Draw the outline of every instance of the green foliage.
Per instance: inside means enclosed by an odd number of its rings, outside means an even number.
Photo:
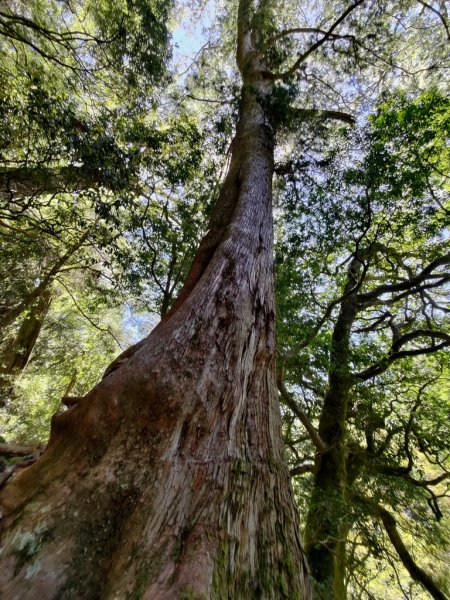
[[[61,397],[76,371],[75,393],[83,394],[95,383],[120,348],[115,340],[128,345],[123,329],[131,330],[134,316],[144,324],[140,311],[166,312],[186,273],[210,198],[208,187],[215,181],[215,165],[204,160],[200,147],[203,140],[197,117],[185,110],[164,120],[158,115],[151,85],[162,81],[169,57],[167,21],[170,3],[144,0],[116,2],[34,2],[7,7],[0,15],[0,53],[2,57],[0,104],[0,277],[0,318],[19,310],[11,325],[1,330],[0,352],[10,352],[22,323],[33,308],[33,294],[50,290],[53,300],[24,372],[3,373],[7,402],[2,414],[2,428],[11,440],[46,440],[51,415],[59,407]],[[108,314],[114,314],[118,326],[110,324]]]
[[[124,348],[129,343],[124,334],[123,318],[120,307],[108,306],[108,302],[94,290],[80,288],[82,278],[72,278],[71,285],[73,292],[69,292],[64,286],[58,286],[55,290],[50,310],[26,370],[15,384],[14,392],[4,408],[0,410],[0,429],[8,440],[13,440],[27,444],[45,442],[49,434],[49,423],[52,415],[58,410],[62,410],[61,399],[70,384],[70,395],[81,396],[88,392],[99,379],[106,368],[120,350],[117,339]],[[86,316],[92,315],[90,321]]]
[[[104,40],[110,40],[106,48],[107,58],[118,70],[125,73],[128,83],[135,86],[141,81],[141,77],[161,78],[164,73],[165,62],[169,59],[167,21],[171,3],[163,0],[127,0],[115,1],[107,0],[99,1],[86,0],[80,11],[86,14],[91,14],[100,34]],[[99,52],[97,60],[103,60]]]
[[[378,196],[382,195],[393,203],[407,197],[412,206],[411,215],[424,213],[428,216],[433,210],[433,204],[440,201],[448,187],[448,173],[450,165],[450,156],[448,144],[448,137],[450,129],[450,101],[434,90],[411,100],[404,94],[397,94],[380,105],[378,112],[371,119],[372,127],[368,136],[370,150],[364,165],[364,171],[357,173],[348,172],[350,182],[354,176],[355,183],[360,182],[368,186]],[[399,228],[406,226],[406,220],[398,223]],[[443,199],[443,209],[448,200]]]
[[[2,45],[6,53],[15,50],[21,59],[36,59],[44,68],[53,67],[62,71],[66,78],[86,82],[93,78],[106,84],[105,75],[114,78],[116,84],[122,79],[127,86],[145,85],[162,77],[169,56],[167,20],[170,2],[154,0],[103,0],[97,1],[85,0],[74,3],[68,2],[34,0],[25,3],[19,2],[5,7],[0,16],[0,34],[3,38]]]

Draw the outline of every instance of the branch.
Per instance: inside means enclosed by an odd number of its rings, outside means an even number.
[[[310,421],[306,413],[300,408],[286,388],[283,382],[281,372],[279,372],[277,383],[281,396],[283,402],[294,414],[298,418],[305,428],[311,440],[319,453],[322,453],[326,451],[326,446],[319,435],[317,431]]]
[[[215,99],[203,98],[195,96],[189,93],[185,95],[185,98],[188,98],[197,101],[202,102],[219,104],[223,105],[228,104],[233,104],[237,103],[233,100]]]
[[[55,168],[50,168],[40,167],[32,168],[22,167],[14,169],[2,169],[0,172],[0,199],[8,200],[14,198],[20,198],[52,193],[80,191],[108,184],[103,179],[102,174],[90,172],[86,165],[79,167],[70,165],[65,167]]]
[[[0,455],[8,458],[32,455],[36,452],[41,452],[43,448],[43,445],[23,446],[15,444],[8,444],[2,443],[0,446]]]
[[[446,19],[443,14],[432,6],[422,0],[418,0],[419,3],[437,15],[441,21],[446,31],[447,37],[450,41],[450,31]]]
[[[305,473],[312,472],[313,472],[314,468],[314,464],[312,463],[305,463],[290,469],[290,473],[291,477],[297,476]]]
[[[418,338],[425,337],[429,337],[443,340],[448,343],[450,343],[450,335],[444,332],[435,330],[425,329],[420,329],[410,332],[399,337],[393,344],[392,349],[396,352],[403,346],[410,341]]]
[[[63,45],[67,48],[67,41],[94,41],[100,44],[111,43],[117,37],[117,33],[109,39],[104,39],[98,38],[86,32],[74,30],[75,31],[68,30],[60,32],[55,30],[50,30],[23,16],[11,13],[11,14],[0,11],[0,16],[8,20],[19,24],[35,31],[42,35],[51,41]]]
[[[440,590],[431,576],[417,565],[413,558],[406,547],[398,532],[396,521],[392,514],[383,507],[369,500],[358,495],[354,495],[354,498],[361,504],[368,508],[370,512],[374,517],[379,518],[382,522],[389,538],[397,553],[404,567],[405,567],[412,579],[422,585],[430,594],[436,600],[448,600],[444,593]]]
[[[375,317],[373,318],[374,322],[369,325],[359,328],[354,329],[354,333],[365,333],[370,332],[376,330],[378,326],[383,324],[386,320],[392,317],[392,315],[389,311],[385,311],[380,317]]]
[[[2,35],[27,45],[44,58],[55,63],[64,68],[70,69],[75,72],[81,72],[83,69],[62,61],[55,55],[51,55],[38,46],[25,36],[20,34],[18,31],[13,28],[6,22],[0,19],[0,24],[3,28]]]
[[[345,262],[352,258],[347,271],[347,283],[345,287],[344,292],[341,296],[329,303],[322,317],[305,340],[283,355],[283,359],[290,359],[295,357],[302,349],[310,344],[315,338],[324,324],[330,316],[335,306],[339,305],[352,296],[356,295],[356,293],[361,287],[364,281],[368,268],[368,264],[362,262],[362,256],[367,252],[359,250],[359,244],[362,237],[356,241],[356,250]],[[358,269],[361,264],[363,265],[363,272],[356,281],[354,278],[353,269]],[[369,247],[369,253],[373,250]]]
[[[419,293],[421,296],[426,290],[430,290],[438,288],[450,281],[450,274],[430,274],[427,279],[434,280],[427,283],[423,283],[420,285],[410,287],[401,293],[385,300],[377,299],[367,303],[359,308],[366,308],[370,306],[380,306],[382,305],[391,306],[408,297],[412,294]]]
[[[409,481],[413,484],[420,487],[424,487],[433,486],[437,485],[442,482],[446,479],[450,477],[450,472],[446,471],[440,475],[430,480],[418,480],[410,476],[408,478]]]
[[[298,58],[291,68],[282,73],[274,75],[275,78],[284,78],[292,75],[309,56],[324,44],[324,43],[333,38],[333,32],[347,17],[355,9],[365,1],[363,0],[358,0],[348,7],[325,33],[322,38],[318,40],[313,44],[302,54]]]
[[[122,352],[124,349],[122,345],[118,339],[109,327],[102,327],[86,314],[77,301],[75,297],[70,290],[66,284],[59,278],[57,278],[58,283],[62,285],[70,297],[74,304],[76,308],[85,319],[96,329],[101,332],[108,333],[112,337],[119,347]]]
[[[388,355],[370,367],[358,373],[354,374],[354,378],[365,381],[385,372],[394,361],[409,356],[415,356],[433,353],[438,351],[446,347],[450,346],[450,335],[440,331],[419,329],[404,335],[394,341]],[[409,350],[399,350],[408,342],[421,337],[429,337],[433,339],[441,339],[444,341],[440,344]]]
[[[297,27],[283,30],[273,37],[271,41],[272,42],[287,36],[299,33],[301,34],[306,33],[306,34],[310,33],[314,34],[315,33],[325,35],[327,35],[327,31],[319,28],[309,27]],[[337,34],[329,34],[328,38],[333,40],[338,39],[350,39],[354,40],[356,38],[352,35],[348,34],[341,35]]]
[[[362,307],[366,306],[383,294],[388,293],[416,289],[418,286],[432,275],[434,270],[439,267],[450,264],[450,252],[429,263],[417,276],[416,276],[396,284],[383,284],[366,293],[358,295],[358,301]],[[446,279],[446,275],[440,276]]]
[[[282,360],[288,360],[296,357],[301,350],[309,345],[315,338],[318,334],[324,324],[330,316],[335,306],[339,305],[344,299],[348,295],[344,293],[344,294],[329,303],[323,315],[311,332],[303,341],[298,344],[292,349],[282,355]]]
[[[0,227],[3,227],[15,233],[17,233],[21,235],[24,235],[33,239],[39,239],[39,236],[36,234],[23,229],[12,226],[2,220],[0,220]],[[0,231],[1,236],[2,235],[6,235],[7,234],[3,234],[4,233]],[[0,198],[1,196],[1,190],[0,192]]]
[[[340,111],[333,110],[317,109],[302,109],[292,109],[291,113],[293,117],[308,118],[317,118],[337,120],[341,121],[347,124],[354,125],[357,120],[351,114]]]

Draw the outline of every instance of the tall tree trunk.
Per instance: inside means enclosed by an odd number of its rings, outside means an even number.
[[[0,406],[2,405],[5,397],[12,392],[14,385],[14,379],[18,377],[25,368],[28,362],[35,345],[51,303],[51,291],[48,287],[42,293],[23,320],[15,337],[10,342],[5,344],[0,356]]]
[[[340,311],[332,334],[328,388],[325,397],[318,430],[320,438],[326,447],[326,451],[317,455],[314,471],[313,490],[306,522],[305,535],[306,550],[315,586],[316,597],[321,600],[346,600],[345,574],[346,564],[346,540],[348,532],[348,524],[346,490],[347,482],[347,468],[346,419],[351,385],[350,360],[350,332],[357,313],[356,289],[361,262],[356,256],[350,265]]]
[[[13,307],[7,308],[0,312],[0,334],[3,334],[4,330],[16,320],[21,315],[32,306],[35,301],[42,296],[53,282],[58,273],[62,268],[74,255],[83,245],[89,236],[89,231],[85,231],[76,243],[69,247],[65,253],[58,259],[35,287],[23,297],[21,301]]]
[[[54,417],[49,445],[42,458],[8,484],[1,495],[4,524],[0,565],[0,595],[6,599],[83,599],[144,598],[148,600],[201,599],[310,599],[307,570],[297,527],[297,517],[283,450],[275,385],[275,361],[271,184],[273,168],[273,138],[258,97],[263,89],[254,74],[250,85],[244,77],[241,116],[234,141],[230,168],[211,221],[178,300],[149,337],[76,406]]]

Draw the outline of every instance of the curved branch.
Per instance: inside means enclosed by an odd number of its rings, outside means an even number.
[[[92,41],[101,44],[110,43],[116,39],[119,33],[117,33],[109,39],[98,38],[84,31],[70,30],[62,31],[50,30],[23,16],[11,13],[11,14],[0,11],[0,16],[11,22],[16,23],[24,27],[26,27],[38,33],[48,39],[50,41],[62,45],[67,48],[67,41],[79,41],[83,42]]]
[[[394,341],[388,355],[383,358],[379,361],[366,369],[353,375],[354,379],[365,381],[374,377],[386,371],[394,361],[410,356],[415,356],[433,353],[450,346],[450,335],[444,332],[431,330],[420,329],[404,335]],[[421,337],[428,337],[433,339],[431,340],[439,339],[443,340],[440,344],[408,350],[399,350],[408,342]]]
[[[355,117],[348,113],[340,111],[335,110],[315,109],[306,109],[300,108],[298,109],[292,109],[290,114],[294,117],[307,118],[316,118],[338,120],[343,122],[347,124],[354,125],[356,121]]]
[[[124,350],[121,343],[109,327],[102,327],[91,318],[81,307],[67,285],[59,278],[57,278],[58,283],[63,286],[66,291],[70,297],[74,305],[79,312],[94,328],[103,333],[108,333],[112,337],[119,347],[122,352]]]
[[[282,401],[294,414],[298,418],[305,428],[310,438],[318,452],[322,453],[326,451],[326,446],[322,440],[314,426],[313,426],[306,413],[300,408],[286,388],[282,380],[281,373],[279,373],[277,384],[281,395]]]
[[[319,28],[309,27],[296,27],[287,29],[281,31],[273,37],[271,41],[273,42],[284,37],[298,33],[302,34],[315,33],[327,36],[327,31]],[[328,39],[355,39],[353,35],[347,34],[342,35],[336,34],[328,35]]]
[[[434,8],[434,7],[422,0],[418,0],[419,3],[426,8],[438,16],[442,23],[446,31],[447,37],[449,41],[450,39],[450,30],[447,22],[446,19],[442,13]]]
[[[440,475],[430,480],[418,480],[412,477],[408,477],[408,480],[415,485],[421,487],[425,487],[438,485],[438,484],[443,482],[446,479],[450,477],[450,472],[446,471]]]
[[[433,275],[433,272],[436,268],[450,264],[450,253],[447,253],[428,264],[418,275],[407,280],[394,284],[383,284],[368,292],[358,295],[358,303],[363,307],[369,305],[371,301],[375,300],[380,296],[386,293],[403,291],[408,290],[414,290],[422,283]],[[446,279],[446,275],[442,275],[441,277]]]
[[[435,339],[439,339],[443,340],[448,343],[450,343],[450,335],[444,332],[436,330],[428,329],[418,329],[408,333],[401,336],[394,342],[392,347],[393,351],[398,353],[401,347],[410,341],[418,338],[425,337],[429,337]]]
[[[375,517],[381,520],[388,536],[398,555],[403,565],[408,572],[412,579],[422,585],[430,594],[436,600],[448,600],[447,596],[441,591],[432,577],[425,571],[417,565],[404,543],[399,534],[396,521],[392,514],[383,507],[369,500],[358,495],[354,495],[355,499],[369,509],[370,513]]]
[[[314,464],[312,463],[304,463],[291,469],[290,468],[290,473],[291,477],[292,477],[304,474],[309,472],[313,472],[314,468]]]

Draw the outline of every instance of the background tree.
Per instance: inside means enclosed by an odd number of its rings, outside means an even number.
[[[359,167],[335,170],[333,163],[350,160],[355,148],[355,136],[350,139],[346,152],[329,150],[330,179],[313,185],[290,177],[284,191],[289,225],[281,241],[279,274],[282,344],[299,337],[304,340],[284,353],[285,373],[278,378],[282,400],[308,433],[308,439],[289,440],[295,464],[293,473],[314,472],[306,526],[306,543],[312,572],[319,584],[317,590],[319,597],[346,597],[346,583],[354,574],[346,557],[351,529],[365,528],[364,518],[380,519],[405,569],[435,598],[446,597],[433,580],[415,562],[400,537],[395,520],[405,521],[402,510],[417,511],[423,521],[423,529],[411,519],[409,528],[427,538],[431,519],[443,517],[439,504],[445,496],[445,481],[450,473],[445,463],[448,447],[441,433],[426,442],[421,432],[422,421],[435,414],[434,430],[442,431],[442,412],[435,409],[433,395],[444,380],[444,356],[432,361],[431,356],[448,348],[448,262],[446,235],[448,212],[443,195],[446,185],[448,101],[434,92],[412,101],[400,95],[382,105],[362,143],[369,144]],[[295,383],[296,396],[291,395],[283,382],[283,376]],[[367,560],[378,548],[366,538]],[[295,272],[302,273],[295,286],[285,281]],[[302,236],[299,223],[308,218],[309,228]],[[337,190],[340,198],[340,213],[333,209]],[[306,203],[299,190],[309,193]],[[416,358],[430,357],[418,364]]]
[[[2,148],[0,158],[0,233],[2,237],[3,281],[0,299],[2,402],[11,396],[13,384],[27,363],[41,327],[48,299],[57,280],[64,286],[72,286],[74,270],[85,273],[83,287],[94,288],[111,302],[115,292],[117,306],[124,302],[124,290],[138,292],[138,281],[147,277],[138,253],[140,227],[148,228],[151,219],[139,194],[159,194],[162,182],[155,191],[155,182],[163,180],[168,194],[192,175],[200,160],[195,121],[186,114],[161,126],[148,94],[164,74],[164,63],[168,58],[167,31],[156,18],[167,15],[167,6],[156,3],[80,3],[74,4],[34,2],[7,4],[1,16],[0,39],[4,68],[1,74],[3,81],[0,109],[2,113]],[[171,282],[165,302],[166,306],[176,286]],[[159,292],[155,292],[151,310],[156,310]],[[160,248],[163,241],[154,239],[151,244]]]

